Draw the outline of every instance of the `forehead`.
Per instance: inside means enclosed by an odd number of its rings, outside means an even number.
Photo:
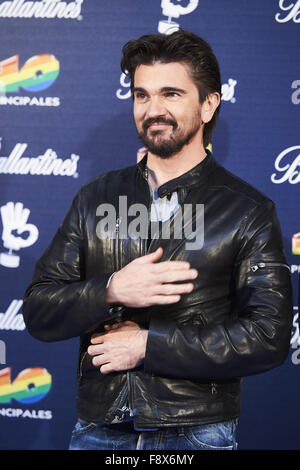
[[[139,65],[136,69],[134,77],[134,87],[142,87],[148,89],[159,89],[165,87],[172,87],[183,88],[189,90],[193,89],[198,90],[192,79],[189,72],[189,65],[180,62],[162,63],[157,62],[150,65]]]

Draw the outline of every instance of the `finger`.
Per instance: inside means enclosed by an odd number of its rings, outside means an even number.
[[[89,346],[87,350],[88,354],[91,356],[99,355],[104,353],[104,346],[102,344],[98,344],[94,346]]]
[[[107,333],[98,333],[100,334],[96,334],[91,337],[91,343],[94,344],[99,344],[103,343],[103,336]]]
[[[138,325],[134,322],[127,320],[125,321],[124,321],[112,324],[113,325],[110,325],[109,331],[116,330],[121,328],[125,326],[133,327],[137,327]]]
[[[120,328],[122,326],[122,322],[118,322],[120,323],[115,323],[109,326],[111,327],[108,329],[113,330]]]
[[[110,364],[111,363],[107,363],[107,364],[100,366],[99,371],[100,369],[100,373],[104,375],[114,371],[115,369],[112,368]]]
[[[180,295],[156,295],[151,298],[151,305],[163,305],[176,303],[180,301],[181,297]]]
[[[93,357],[92,362],[93,365],[99,367],[97,366],[102,366],[104,364],[108,363],[108,360],[104,354],[102,355],[98,355]]]
[[[162,284],[158,286],[157,285],[156,294],[169,296],[170,295],[177,295],[190,293],[194,289],[194,285],[191,283],[187,283],[183,284]]]
[[[124,326],[134,327],[138,327],[138,324],[136,322],[128,320],[126,320],[117,324],[121,327]]]
[[[136,259],[135,261],[139,263],[154,263],[158,261],[161,257],[163,253],[163,251],[162,247],[159,247],[155,252],[148,254]]]
[[[189,270],[190,268],[190,263],[183,261],[164,261],[159,263],[154,264],[152,268],[154,273],[155,272],[161,272],[173,270]]]
[[[118,338],[118,334],[121,342],[123,336],[122,335],[125,331],[129,332],[140,329],[139,325],[133,322],[121,322],[123,323],[119,324],[117,328],[114,328],[109,331],[110,335],[114,335],[115,338]]]
[[[180,281],[189,280],[195,279],[198,275],[198,271],[194,269],[190,269],[188,270],[184,270],[168,271],[161,273],[157,274],[156,281],[159,283],[171,283]]]

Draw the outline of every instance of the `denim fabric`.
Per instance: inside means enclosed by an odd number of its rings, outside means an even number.
[[[87,423],[79,419],[73,430],[69,450],[233,450],[237,449],[236,436],[237,421],[227,421],[213,424],[184,427],[161,428],[155,431],[136,431],[133,427],[132,422],[126,422],[118,424],[106,425],[102,423]]]

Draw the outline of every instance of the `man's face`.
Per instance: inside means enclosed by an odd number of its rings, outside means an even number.
[[[159,63],[152,65],[141,65],[136,68],[134,79],[134,117],[139,137],[150,152],[163,158],[167,158],[179,152],[184,146],[189,144],[196,136],[200,137],[202,143],[201,112],[198,89],[188,74],[187,65],[177,62],[167,64]]]

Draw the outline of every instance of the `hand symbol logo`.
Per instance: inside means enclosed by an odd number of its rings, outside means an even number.
[[[22,248],[28,247],[32,245],[37,241],[39,233],[37,228],[35,225],[26,223],[30,214],[30,210],[25,208],[21,202],[13,203],[14,202],[9,202],[0,208],[3,227],[2,238],[4,247],[8,249],[8,253],[0,253],[0,264],[7,267],[17,268],[20,263],[20,257],[14,254],[13,250],[18,251]]]
[[[167,35],[171,34],[179,29],[179,24],[170,20],[173,18],[179,18],[179,16],[188,14],[194,11],[198,7],[199,0],[190,0],[188,4],[184,8],[184,6],[178,4],[174,4],[172,0],[161,0],[161,6],[163,15],[168,17],[167,21],[163,20],[159,22],[158,27],[159,32]],[[181,0],[176,1],[181,2]]]

